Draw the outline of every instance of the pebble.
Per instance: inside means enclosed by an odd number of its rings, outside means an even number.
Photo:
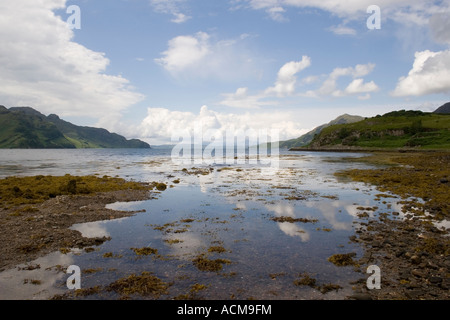
[[[422,278],[426,276],[426,274],[420,270],[416,269],[413,269],[411,272],[411,274],[417,277],[421,277]]]
[[[441,277],[437,276],[431,276],[429,279],[429,281],[433,284],[440,285],[438,284],[442,283],[443,279]]]
[[[410,257],[412,263],[415,264],[419,264],[421,262],[421,258],[419,256],[415,255],[413,255],[412,257],[411,255],[411,259]]]
[[[370,294],[366,293],[356,293],[353,295],[349,296],[350,299],[359,300],[372,300],[372,298]]]

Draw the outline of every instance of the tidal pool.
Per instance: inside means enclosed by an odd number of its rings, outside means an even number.
[[[65,253],[57,252],[0,274],[0,299],[48,299],[56,296],[65,299],[281,299],[343,299],[352,293],[352,282],[364,277],[364,271],[354,266],[337,266],[327,260],[331,255],[353,253],[356,259],[363,254],[362,248],[349,240],[361,223],[359,216],[362,207],[369,208],[367,214],[374,215],[397,205],[394,198],[375,201],[377,191],[363,184],[340,180],[332,174],[338,170],[357,167],[366,168],[367,164],[346,163],[339,159],[360,154],[290,153],[281,156],[279,168],[248,165],[175,166],[168,157],[158,159],[157,163],[148,160],[139,162],[134,177],[158,178],[171,186],[151,200],[131,203],[115,203],[107,207],[118,210],[143,210],[134,216],[117,220],[79,224],[72,227],[87,237],[110,237],[111,240],[97,247]],[[115,290],[112,284],[124,279],[151,275],[165,289],[144,294],[131,290],[125,291]],[[67,289],[65,271],[70,264],[81,268],[81,292],[77,293]],[[123,162],[127,175],[133,170]],[[314,279],[309,284],[301,279]],[[136,287],[141,283],[133,282]]]

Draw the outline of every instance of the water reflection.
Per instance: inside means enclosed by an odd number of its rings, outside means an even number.
[[[288,222],[276,222],[281,231],[282,231],[287,235],[293,237],[300,237],[303,242],[306,242],[310,240],[310,233],[296,224]],[[294,206],[289,204],[277,204],[273,205],[266,205],[267,210],[274,212],[277,217],[285,217],[298,218],[295,213]]]
[[[15,268],[0,273],[0,300],[27,300],[34,299],[38,300],[50,298],[57,294],[62,294],[68,290],[60,284],[66,281],[67,276],[64,272],[66,268],[74,263],[74,258],[73,254],[63,254],[58,252],[54,252],[46,256],[37,259],[27,264],[20,265]]]
[[[349,281],[361,277],[351,269],[337,268],[326,260],[334,253],[360,252],[356,245],[348,243],[348,238],[353,232],[353,222],[359,218],[360,206],[373,206],[373,192],[355,191],[355,183],[341,184],[332,174],[351,165],[344,162],[328,162],[337,155],[320,154],[281,155],[279,167],[260,167],[250,164],[219,166],[186,166],[187,172],[183,171],[184,166],[175,165],[169,157],[161,155],[150,156],[140,153],[123,154],[112,152],[104,154],[89,153],[85,168],[69,159],[52,160],[48,166],[39,165],[45,173],[64,172],[68,168],[84,173],[98,172],[149,181],[161,180],[173,186],[149,201],[110,204],[109,209],[132,211],[146,210],[131,217],[112,221],[104,221],[73,225],[72,229],[80,231],[84,237],[110,237],[111,239],[92,252],[83,252],[79,255],[55,253],[32,263],[41,264],[41,269],[30,271],[9,270],[0,274],[1,283],[0,298],[41,298],[64,289],[65,274],[50,270],[43,272],[47,266],[77,264],[84,270],[101,268],[102,272],[83,277],[83,287],[106,285],[121,277],[148,271],[174,284],[171,298],[178,293],[185,293],[192,284],[199,283],[210,286],[203,294],[211,299],[227,299],[232,295],[238,298],[341,298],[350,290]],[[301,272],[313,272],[320,282],[338,283],[345,287],[341,292],[325,296],[309,287],[297,287],[293,285],[294,278]],[[228,259],[231,263],[224,266],[220,273],[198,271],[192,262],[193,258],[203,254],[211,259]],[[293,223],[272,221],[272,217],[315,218],[317,223]],[[137,257],[132,248],[151,247],[157,249],[159,256]],[[42,284],[35,286],[22,284],[24,278],[42,279]],[[205,174],[192,174],[193,168],[206,169]],[[23,173],[32,174],[36,172],[29,164]],[[225,252],[208,251],[212,247],[223,247]],[[273,273],[284,274],[275,280],[271,277]],[[105,258],[105,253],[111,253],[113,258]],[[180,184],[171,183],[179,178]],[[16,166],[24,163],[18,160]]]
[[[101,221],[99,222],[94,222],[77,224],[73,225],[70,229],[78,231],[82,234],[82,236],[87,238],[106,237],[110,237],[110,233],[107,230],[107,226],[106,228],[105,222]]]

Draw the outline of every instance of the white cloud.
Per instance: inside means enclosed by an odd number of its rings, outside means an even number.
[[[169,47],[167,51],[163,52],[163,57],[155,60],[169,71],[177,73],[191,67],[195,67],[199,65],[207,55],[211,53],[210,45],[208,41],[210,37],[207,33],[199,32],[193,36],[179,36],[170,40],[168,45]]]
[[[309,97],[328,96],[340,97],[355,94],[374,92],[378,90],[378,86],[372,81],[368,83],[364,83],[364,79],[360,78],[365,76],[372,72],[375,67],[375,64],[369,63],[364,65],[360,64],[354,67],[340,68],[335,68],[328,76],[320,88],[314,91],[309,91],[304,94]],[[338,90],[338,80],[342,77],[351,77],[355,79],[347,86],[345,90]]]
[[[333,26],[329,28],[330,31],[338,35],[356,35],[357,33],[355,29],[348,27],[344,25],[340,25],[336,26]]]
[[[372,81],[368,83],[364,83],[364,80],[360,78],[354,80],[349,84],[345,90],[346,94],[355,94],[373,92],[377,91],[379,89],[377,85]]]
[[[317,8],[328,12],[341,18],[348,20],[358,20],[368,15],[366,11],[369,6],[374,4],[373,0],[348,0],[346,1],[336,0],[245,0],[235,0],[235,8],[240,8],[244,5],[236,5],[236,3],[243,3],[247,4],[245,7],[256,10],[264,10],[275,20],[280,20],[282,13],[281,9],[286,10],[291,7],[296,8]],[[448,12],[450,8],[450,1],[446,0],[438,1],[408,0],[377,0],[375,4],[379,6],[382,10],[382,15],[383,19],[390,19],[402,23],[410,23],[426,25],[430,16],[438,12]],[[275,7],[280,13],[274,17],[269,12]]]
[[[292,95],[295,91],[295,85],[297,81],[296,74],[300,72],[305,69],[311,65],[311,59],[307,56],[303,56],[301,61],[292,61],[287,63],[280,69],[278,73],[278,77],[274,87],[271,87],[266,90],[266,94],[269,95],[273,93],[280,97],[288,95]]]
[[[261,72],[257,64],[258,60],[258,56],[246,48],[246,41],[251,37],[247,34],[243,34],[233,39],[218,40],[215,36],[205,32],[198,32],[193,35],[183,35],[175,37],[168,41],[168,49],[162,53],[160,58],[155,59],[155,62],[160,65],[171,74],[174,78],[187,80],[196,79],[210,79],[226,81],[236,81],[236,78],[242,79],[255,79]]]
[[[184,0],[150,0],[150,3],[153,7],[156,12],[173,15],[173,19],[171,19],[171,22],[179,24],[187,21],[193,17],[191,17],[181,12],[180,6],[186,1]]]
[[[297,74],[311,65],[311,59],[307,56],[303,56],[301,61],[292,61],[285,64],[279,70],[275,84],[271,87],[269,87],[262,92],[254,95],[248,95],[248,88],[244,87],[238,88],[235,93],[227,93],[222,95],[226,98],[218,104],[236,108],[245,108],[256,109],[262,106],[276,106],[280,103],[276,101],[267,101],[266,99],[271,98],[275,96],[279,98],[293,95],[296,92]]]
[[[28,105],[36,108],[45,113],[56,113],[62,116],[78,116],[100,118],[106,115],[119,114],[130,106],[143,99],[142,95],[134,91],[128,80],[118,75],[108,75],[106,72],[109,62],[104,53],[93,51],[73,41],[74,31],[70,30],[64,20],[54,15],[53,10],[66,8],[66,0],[23,0],[21,1],[1,1],[0,6],[0,37],[2,41],[0,48],[0,100],[3,104],[11,106],[22,105]]]
[[[174,132],[181,130],[192,130],[201,124],[204,131],[211,129],[219,130],[222,132],[230,131],[235,132],[251,129],[258,130],[267,129],[265,130],[276,129],[280,130],[280,139],[286,139],[300,136],[308,131],[303,129],[298,121],[291,120],[298,118],[290,112],[282,111],[270,111],[254,113],[247,112],[242,114],[232,113],[223,113],[210,110],[207,106],[202,106],[199,113],[174,111],[169,110],[165,108],[148,108],[147,116],[136,129],[137,131],[132,135],[148,140],[154,144],[165,143],[170,143],[170,138]]]
[[[437,13],[433,15],[430,19],[430,28],[433,36],[436,41],[440,43],[446,44],[450,44],[450,13],[448,12],[446,13]]]
[[[450,50],[448,50],[437,52],[427,51],[416,52],[413,66],[408,75],[400,78],[395,89],[392,93],[393,96],[421,96],[429,94],[450,93]]]
[[[266,10],[266,11],[272,19],[279,22],[283,22],[288,21],[288,19],[284,17],[283,13],[286,11],[281,7],[272,7]]]
[[[174,13],[174,18],[170,21],[178,24],[183,23],[189,20],[191,17],[186,15],[182,13]]]
[[[229,93],[223,94],[224,99],[218,103],[222,105],[235,108],[250,109],[257,109],[263,106],[274,106],[278,103],[275,101],[262,101],[266,97],[262,94],[254,95],[248,95],[248,87],[243,87],[237,89],[235,93]]]

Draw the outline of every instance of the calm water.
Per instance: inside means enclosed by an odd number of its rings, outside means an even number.
[[[54,253],[31,262],[41,268],[33,270],[21,270],[20,266],[0,273],[0,299],[46,299],[54,295],[70,292],[66,286],[67,275],[60,270],[76,264],[84,271],[81,279],[82,289],[97,286],[104,288],[118,279],[147,271],[170,284],[169,294],[159,297],[164,300],[188,294],[194,284],[206,285],[205,289],[194,294],[195,299],[342,299],[352,292],[349,282],[362,278],[362,274],[354,271],[353,267],[337,267],[326,260],[332,254],[355,252],[359,258],[362,249],[348,240],[358,225],[357,208],[361,206],[377,206],[381,212],[391,205],[395,207],[396,203],[382,203],[374,200],[377,191],[361,184],[339,180],[332,174],[338,170],[359,167],[364,168],[368,165],[339,161],[344,157],[358,157],[362,154],[305,153],[285,152],[281,155],[278,169],[251,164],[216,165],[178,165],[172,161],[169,150],[0,150],[0,177],[12,175],[62,175],[66,174],[81,175],[94,174],[115,176],[141,181],[161,181],[173,186],[149,201],[110,204],[111,208],[123,210],[144,210],[130,218],[74,225],[85,237],[110,236],[111,240],[96,248],[93,252],[75,251],[68,254]],[[317,285],[334,284],[340,285],[342,289],[324,294],[313,288],[293,284],[304,272],[316,279]],[[225,259],[229,261],[219,272],[201,271],[194,264],[192,260],[202,254],[210,259]],[[274,222],[274,217],[308,218],[318,221],[306,223]],[[158,248],[158,256],[138,256],[131,248]],[[84,298],[89,299],[119,299],[120,295],[106,291]],[[211,246],[221,246],[227,250],[221,253],[207,252]],[[189,174],[196,169],[210,169],[208,174]],[[24,279],[40,280],[40,285],[34,285]],[[112,253],[112,257],[105,258],[104,253]],[[176,178],[180,183],[174,184]]]

